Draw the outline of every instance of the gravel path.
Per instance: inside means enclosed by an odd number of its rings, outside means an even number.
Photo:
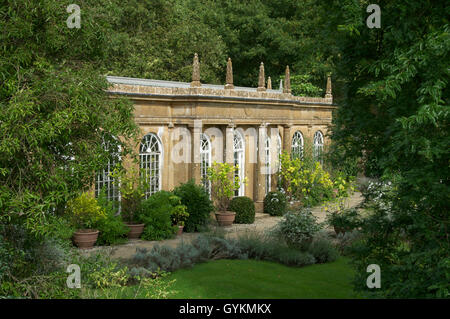
[[[180,242],[188,243],[198,236],[200,233],[183,233],[182,235],[172,239],[160,241],[131,240],[125,244],[112,246],[100,246],[87,250],[83,251],[83,253],[88,255],[98,252],[108,252],[112,258],[123,258],[127,259],[132,257],[135,253],[137,248],[145,248],[150,249],[155,245],[167,245],[175,248]],[[243,232],[249,231],[264,232],[274,227],[282,218],[260,213],[255,215],[255,222],[252,224],[233,224],[232,226],[221,228],[225,233],[227,237],[234,237]],[[360,204],[363,199],[361,193],[356,192],[348,198],[345,203],[346,207],[354,207]],[[325,221],[326,213],[324,207],[316,207],[312,209],[313,214],[318,217],[318,221],[321,222]]]

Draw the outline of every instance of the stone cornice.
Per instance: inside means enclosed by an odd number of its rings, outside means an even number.
[[[109,94],[126,95],[136,99],[138,98],[150,100],[161,99],[184,100],[188,101],[199,100],[203,101],[208,100],[220,101],[223,100],[247,103],[280,104],[303,105],[308,106],[312,105],[325,106],[332,108],[336,108],[331,98],[307,97],[294,96],[289,93],[283,93],[277,90],[257,91],[257,88],[236,87],[233,89],[224,89],[223,86],[215,85],[202,84],[202,87],[190,87],[190,83],[153,80],[116,77],[106,77],[111,84],[108,90]]]
[[[131,97],[134,100],[142,100],[165,101],[190,102],[190,103],[198,101],[216,103],[226,103],[233,102],[239,104],[252,104],[273,106],[302,107],[309,108],[313,107],[329,109],[336,109],[338,106],[329,102],[327,103],[324,102],[325,98],[294,97],[298,99],[282,99],[253,97],[243,97],[219,95],[184,95],[166,94],[146,93],[128,92],[112,90],[107,91],[112,95],[123,95]]]

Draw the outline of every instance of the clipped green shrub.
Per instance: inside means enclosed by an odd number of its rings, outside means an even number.
[[[286,195],[283,193],[279,191],[273,191],[275,192],[270,192],[265,196],[263,204],[264,208],[263,207],[264,212],[272,216],[281,216],[285,214],[287,206],[287,202]]]
[[[145,240],[160,240],[173,238],[177,230],[177,227],[172,225],[172,220],[171,216],[172,210],[178,205],[180,198],[167,191],[160,191],[155,193],[146,200],[141,203],[137,216],[137,220],[145,224],[144,231],[141,238]]]
[[[243,224],[252,224],[255,220],[255,206],[253,201],[249,197],[243,196],[239,196],[241,197],[236,197],[231,200],[228,210],[236,212],[235,220],[234,223]]]
[[[207,224],[210,217],[210,212],[214,210],[213,204],[204,188],[200,185],[195,184],[195,183],[192,179],[186,183],[182,184],[174,189],[173,194],[181,198],[181,203],[187,207],[187,212],[189,215],[185,222],[184,231],[187,232],[191,232],[200,231]]]

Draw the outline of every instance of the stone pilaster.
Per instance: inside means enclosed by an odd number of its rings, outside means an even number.
[[[235,126],[232,122],[226,127],[225,146],[225,150],[224,159],[226,163],[234,164],[234,130]]]
[[[255,186],[256,188],[254,194],[257,196],[254,199],[255,203],[255,207],[258,212],[262,212],[263,208],[263,202],[265,195],[265,179],[267,171],[265,164],[265,150],[264,152],[265,141],[267,137],[267,128],[265,124],[260,124],[258,131],[258,159],[256,165],[256,181]]]
[[[194,179],[197,184],[201,183],[201,165],[200,148],[202,128],[197,122],[202,122],[197,120],[194,122],[194,126],[190,126],[191,140],[191,156],[190,171],[189,178]]]
[[[165,164],[163,168],[163,180],[167,181],[167,189],[169,190],[173,189],[176,185],[175,184],[175,177],[173,173],[175,170],[174,163],[172,159],[171,158],[170,153],[172,152],[173,146],[173,137],[174,125],[171,121],[167,127],[167,136],[165,140],[166,145],[165,150],[167,150],[166,154],[164,154],[164,162]],[[166,167],[169,169],[164,169]]]
[[[292,133],[291,131],[292,125],[288,124],[283,127],[283,152],[285,151],[289,154],[291,154],[291,145]]]

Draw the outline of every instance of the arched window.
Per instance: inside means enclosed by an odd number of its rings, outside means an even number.
[[[108,161],[107,166],[101,171],[97,173],[95,183],[95,197],[98,197],[102,190],[104,190],[107,199],[113,202],[115,208],[119,209],[120,205],[120,196],[119,185],[111,175],[113,171],[115,166],[120,162],[120,147],[115,151],[111,151],[111,157]],[[112,148],[106,143],[104,143],[105,150],[109,150]]]
[[[318,161],[323,164],[323,160],[322,157],[324,141],[323,135],[321,131],[316,131],[318,132],[315,132],[313,140],[314,146],[314,159]]]
[[[266,196],[267,194],[270,190],[271,186],[271,177],[270,170],[271,172],[270,163],[271,165],[270,156],[270,139],[271,138],[267,137],[265,142],[264,149],[265,159],[265,163],[264,163],[267,170],[265,172],[265,192]]]
[[[208,169],[211,165],[211,143],[209,138],[206,134],[202,133],[201,136],[200,150],[201,160],[201,173],[202,183],[206,191],[210,194],[211,192],[211,185],[209,179],[208,181],[207,172]]]
[[[296,158],[302,158],[303,156],[303,137],[300,131],[296,131],[293,136],[292,140],[291,149],[291,158],[295,159]]]
[[[241,133],[235,130],[234,133],[233,149],[234,151],[234,165],[238,165],[238,169],[236,169],[235,174],[235,176],[239,176],[240,180],[241,180],[241,184],[239,189],[235,191],[235,196],[244,196],[244,185],[243,181],[245,176],[244,166],[245,160],[245,144],[244,139]]]
[[[141,142],[140,147],[140,174],[144,179],[147,184],[148,188],[146,192],[146,199],[150,196],[161,189],[161,181],[162,159],[162,145],[158,137],[154,133],[150,133],[145,135]]]

